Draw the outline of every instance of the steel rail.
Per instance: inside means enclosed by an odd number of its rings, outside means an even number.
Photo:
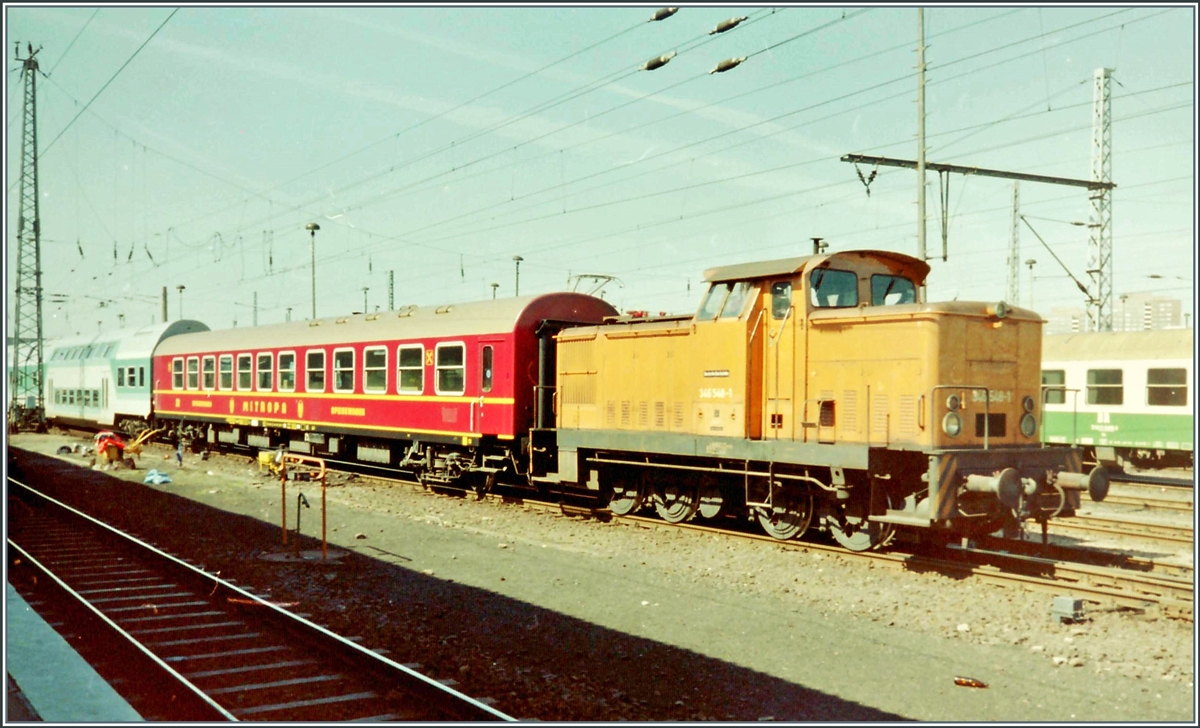
[[[91,618],[99,622],[106,631],[116,636],[130,649],[141,653],[141,657],[147,660],[172,683],[181,687],[203,713],[195,720],[222,721],[238,721],[236,717],[220,705],[104,613],[90,601],[69,585],[53,571],[9,537],[7,543],[10,549],[19,554],[24,563],[51,580],[75,607],[86,610]]]
[[[1177,526],[1166,524],[1152,523],[1102,516],[1078,514],[1071,519],[1050,522],[1049,526],[1050,530],[1084,532],[1121,537],[1132,537],[1164,542],[1194,544],[1194,529],[1190,526]]]
[[[1003,572],[984,564],[970,564],[961,560],[891,552],[852,552],[836,546],[804,541],[784,541],[762,534],[745,533],[690,523],[672,524],[656,519],[633,515],[617,516],[601,508],[579,507],[490,493],[484,497],[494,502],[519,503],[525,506],[572,515],[586,515],[657,528],[679,528],[774,544],[787,549],[825,552],[853,560],[866,560],[908,569],[941,570],[962,574],[973,574],[990,583],[1011,585],[1018,583],[1029,589],[1062,592],[1064,581],[1093,600],[1107,600],[1124,606],[1137,608],[1159,603],[1170,615],[1190,620],[1192,616],[1191,593],[1194,589],[1191,582],[1159,576],[1144,579],[1144,571],[1162,570],[1154,567],[1137,569],[1094,567],[1070,562],[982,549],[950,548],[962,555],[976,554],[993,562],[1007,559],[1010,569],[1035,571],[1035,576]],[[363,477],[400,483],[410,483],[406,480],[359,474]],[[1063,579],[1043,576],[1047,574],[1063,574]],[[1094,586],[1087,583],[1090,578],[1103,583]],[[1186,592],[1186,599],[1171,595]],[[417,488],[425,488],[419,483],[411,483]]]
[[[227,603],[245,605],[253,610],[254,617],[285,631],[300,635],[304,645],[351,662],[366,674],[385,676],[422,705],[424,710],[443,719],[480,721],[487,720],[511,721],[515,719],[480,701],[465,695],[442,683],[385,657],[231,583],[190,564],[10,477],[9,483],[55,506],[92,527],[164,565],[169,569],[202,585],[197,593],[212,596],[220,589]],[[234,715],[251,715],[244,709],[239,709]],[[238,609],[243,615],[250,609]]]
[[[1104,503],[1108,505],[1121,505],[1150,510],[1161,510],[1192,511],[1194,507],[1192,500],[1165,498],[1155,498],[1143,496],[1119,494],[1110,493],[1105,499]]]
[[[1018,584],[1031,590],[1061,593],[1065,583],[1070,585],[1071,591],[1098,602],[1111,602],[1125,607],[1140,608],[1156,605],[1170,616],[1190,621],[1192,617],[1192,594],[1195,588],[1191,581],[1152,576],[1117,568],[1097,567],[980,549],[950,547],[946,556],[933,557],[921,554],[904,554],[892,552],[851,552],[836,546],[800,541],[781,541],[765,535],[739,533],[690,523],[676,524],[641,516],[614,516],[614,521],[652,528],[681,528],[708,534],[721,534],[734,538],[774,544],[786,549],[827,553],[851,560],[881,564],[905,570],[929,570],[977,577],[988,583],[1007,586]]]

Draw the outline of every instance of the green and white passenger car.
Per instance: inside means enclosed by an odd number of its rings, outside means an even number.
[[[1154,331],[1106,332],[1052,335],[1044,336],[1042,374],[1044,413],[1041,438],[1048,444],[1071,444],[1084,447],[1086,455],[1103,462],[1149,467],[1192,466],[1194,445],[1194,337],[1191,328]]]
[[[151,414],[152,369],[151,356],[161,340],[180,334],[209,330],[206,325],[198,321],[181,320],[173,322],[55,341],[44,353],[46,418],[49,423],[89,428],[116,428],[133,434],[148,426]]]

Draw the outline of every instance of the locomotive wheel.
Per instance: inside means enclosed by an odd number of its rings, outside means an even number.
[[[654,502],[655,508],[660,517],[670,523],[680,523],[691,519],[698,510],[699,500],[697,487],[685,485],[675,482],[669,482],[655,486],[654,491],[655,495]]]
[[[761,508],[756,509],[758,520],[764,531],[771,537],[782,540],[798,538],[804,534],[810,526],[814,510],[812,494],[800,493],[793,490],[779,488],[774,497],[774,504],[771,509]]]
[[[620,516],[628,515],[641,509],[644,504],[644,497],[643,490],[640,486],[639,479],[635,478],[631,481],[616,482],[610,475],[608,479],[613,481],[610,486],[611,494],[608,507],[613,514]]]
[[[861,552],[881,547],[889,543],[894,533],[893,525],[870,521],[866,518],[870,512],[870,492],[868,488],[859,487],[851,490],[849,500],[835,502],[832,514],[828,521],[829,528],[836,541],[843,547],[851,551]],[[881,495],[885,499],[887,509],[891,507],[890,499],[884,491]]]
[[[699,498],[698,513],[701,518],[708,520],[716,519],[723,514],[725,503],[723,494],[714,476],[705,476],[701,478],[699,489]]]

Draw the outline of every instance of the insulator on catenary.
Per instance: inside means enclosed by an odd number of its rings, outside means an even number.
[[[733,18],[721,22],[713,29],[709,31],[709,35],[711,35],[725,32],[734,28],[743,21],[747,20],[747,16],[743,16],[739,17]]]
[[[746,60],[746,57],[738,57],[726,59],[718,63],[716,67],[709,71],[710,75],[714,73],[721,73],[729,70],[737,66]]]
[[[640,67],[640,70],[654,70],[667,64],[676,54],[676,52],[672,51],[649,60]]]
[[[660,21],[670,17],[679,11],[679,7],[665,7],[658,10],[653,14],[648,22]]]

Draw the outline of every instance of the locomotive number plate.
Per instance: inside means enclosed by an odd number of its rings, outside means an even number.
[[[986,393],[979,390],[972,390],[971,395],[972,402],[981,403],[989,400],[994,403],[1001,403],[1012,402],[1013,396],[1011,390],[992,390]]]

